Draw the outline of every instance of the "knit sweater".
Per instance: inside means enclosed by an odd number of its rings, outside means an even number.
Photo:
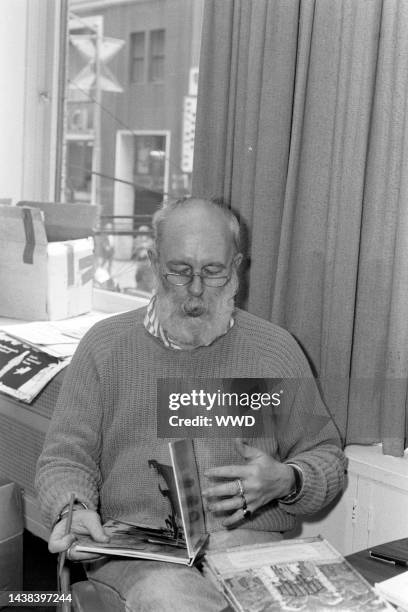
[[[162,525],[169,512],[168,501],[159,494],[157,475],[148,465],[150,458],[168,464],[168,442],[156,436],[156,383],[158,378],[228,378],[237,377],[270,378],[297,381],[288,387],[278,427],[276,417],[265,423],[268,435],[250,443],[279,460],[294,463],[301,468],[303,475],[302,495],[291,505],[274,500],[260,508],[244,525],[255,530],[285,531],[294,528],[295,516],[314,513],[327,504],[343,487],[345,461],[337,431],[321,399],[307,361],[295,340],[285,330],[243,311],[236,311],[234,326],[211,345],[190,351],[169,349],[145,330],[143,323],[145,308],[112,317],[96,324],[82,339],[66,372],[57,404],[37,467],[36,483],[43,518],[48,525],[52,524],[73,493],[90,508],[99,511],[104,522],[108,517],[127,519],[150,525]],[[203,471],[214,466],[241,464],[245,461],[238,453],[233,439],[212,438],[210,433],[194,442],[200,481],[203,488],[208,486]],[[220,518],[206,512],[207,532],[223,529]]]

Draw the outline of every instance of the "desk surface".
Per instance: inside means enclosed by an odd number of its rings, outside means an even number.
[[[369,553],[369,549],[367,549],[353,554],[346,557],[346,560],[371,584],[385,580],[403,572],[408,570],[406,567],[399,565],[395,565],[377,560],[370,557]]]
[[[367,549],[362,551],[346,556],[346,560],[372,585],[377,582],[383,581],[407,570],[407,568],[403,566],[396,566],[373,559],[369,555],[369,549]],[[221,612],[233,612],[233,608],[228,605]]]

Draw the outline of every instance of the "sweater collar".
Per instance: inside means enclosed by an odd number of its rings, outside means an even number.
[[[177,350],[182,350],[182,347],[178,345],[176,341],[171,338],[163,328],[159,321],[157,313],[157,303],[156,305],[157,296],[154,295],[147,306],[146,314],[144,320],[144,326],[148,332],[155,337],[161,340],[165,347]],[[234,326],[234,319],[231,315],[227,328],[224,333],[220,334],[220,336],[224,335]]]

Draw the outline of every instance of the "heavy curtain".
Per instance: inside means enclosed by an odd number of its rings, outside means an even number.
[[[238,213],[250,236],[247,310],[287,328],[299,340],[320,379],[322,393],[346,443],[382,443],[386,454],[401,455],[407,444],[408,300],[408,1],[400,0],[205,0],[195,143],[193,195],[223,198]]]

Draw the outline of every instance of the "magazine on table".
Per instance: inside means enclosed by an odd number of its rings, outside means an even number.
[[[303,610],[308,612],[333,610],[345,612],[374,610],[380,612],[393,609],[347,561],[327,541],[320,537],[315,537],[248,546],[235,547],[221,551],[206,553],[206,565],[209,575],[226,597],[233,609],[240,612],[269,612]]]
[[[166,527],[153,527],[112,519],[103,525],[111,539],[107,544],[96,543],[88,536],[80,537],[75,547],[77,551],[164,561],[192,566],[207,539],[199,479],[192,440],[178,440],[169,443],[171,466],[162,465],[151,459],[149,465],[155,467],[160,475],[165,479],[168,489],[159,491],[168,497],[171,507],[171,513],[166,520]]]
[[[17,339],[0,330],[0,391],[25,402],[30,403],[56,374],[68,364],[69,360],[52,356],[34,347],[30,344]]]

